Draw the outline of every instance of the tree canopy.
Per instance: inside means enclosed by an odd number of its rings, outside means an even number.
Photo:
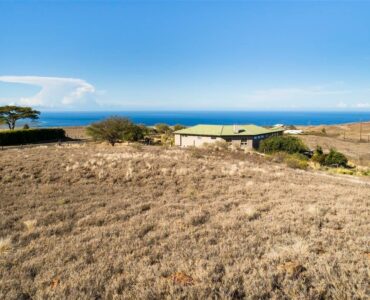
[[[10,130],[14,130],[16,122],[20,119],[28,119],[35,120],[39,118],[39,116],[40,112],[31,108],[31,107],[12,106],[8,105],[9,106],[1,106],[0,109],[0,123],[3,123],[7,124]]]
[[[173,130],[175,131],[179,130],[184,129],[187,127],[180,124],[177,124],[173,126]]]
[[[166,133],[171,132],[171,129],[169,125],[163,123],[159,123],[155,125],[155,128],[158,133],[162,134]]]
[[[120,141],[137,141],[143,138],[144,135],[142,127],[136,125],[126,118],[118,117],[113,116],[102,121],[94,123],[87,127],[86,131],[94,140],[107,141],[113,146]]]

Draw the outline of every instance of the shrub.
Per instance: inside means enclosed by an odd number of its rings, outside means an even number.
[[[299,138],[291,136],[274,136],[276,137],[271,137],[261,142],[259,147],[259,151],[266,153],[282,152],[286,152],[290,154],[297,153],[301,153],[305,152],[309,150],[308,148]]]
[[[170,133],[168,132],[161,135],[161,144],[165,146],[173,146],[174,144],[174,136]]]
[[[86,131],[89,136],[91,136],[94,140],[107,141],[113,146],[120,141],[137,141],[143,138],[144,136],[142,127],[136,125],[132,123],[129,119],[120,117],[111,117],[107,119],[99,122],[94,123],[87,127]]]
[[[66,138],[64,130],[59,128],[46,128],[42,129],[28,129],[10,130],[0,131],[0,146],[17,145],[42,142],[47,141],[62,140]]]
[[[299,169],[306,170],[308,167],[308,161],[307,157],[301,154],[295,154],[291,155],[288,155],[284,160],[286,164],[290,167],[295,169]]]
[[[326,166],[345,167],[347,166],[348,160],[345,155],[333,149],[331,149],[329,153],[325,157],[324,163]]]
[[[184,129],[187,127],[180,124],[177,124],[173,126],[174,131],[178,131],[179,130]]]
[[[312,158],[313,161],[319,163],[321,165],[323,165],[324,164],[326,155],[325,155],[321,146],[317,146],[317,147],[314,152]]]

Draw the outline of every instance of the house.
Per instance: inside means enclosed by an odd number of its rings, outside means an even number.
[[[226,141],[242,148],[258,148],[260,141],[272,136],[282,135],[284,130],[283,128],[266,128],[254,125],[195,125],[197,126],[190,127],[180,130],[174,132],[175,138],[175,145],[182,147],[187,147],[192,146],[196,147],[201,146],[206,143],[212,143],[218,141]]]
[[[303,130],[296,130],[290,129],[292,130],[285,130],[284,133],[289,134],[296,135],[303,134]]]

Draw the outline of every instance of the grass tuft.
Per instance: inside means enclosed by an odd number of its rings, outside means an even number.
[[[10,253],[11,247],[11,242],[10,238],[1,238],[0,241],[0,255],[4,255],[8,253],[9,251]]]

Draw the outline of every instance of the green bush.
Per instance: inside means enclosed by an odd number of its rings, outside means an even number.
[[[333,149],[331,149],[329,153],[325,157],[324,163],[326,166],[345,167],[347,166],[348,160],[345,155]]]
[[[66,138],[64,130],[59,128],[51,128],[49,129],[46,128],[42,129],[30,129],[8,130],[0,131],[0,146],[17,145],[25,144],[42,142],[47,141],[53,141],[62,140]]]
[[[299,138],[291,136],[274,136],[276,137],[271,137],[262,141],[260,144],[259,149],[260,152],[268,153],[281,152],[286,152],[290,154],[297,153],[302,153],[309,150],[308,148]]]

